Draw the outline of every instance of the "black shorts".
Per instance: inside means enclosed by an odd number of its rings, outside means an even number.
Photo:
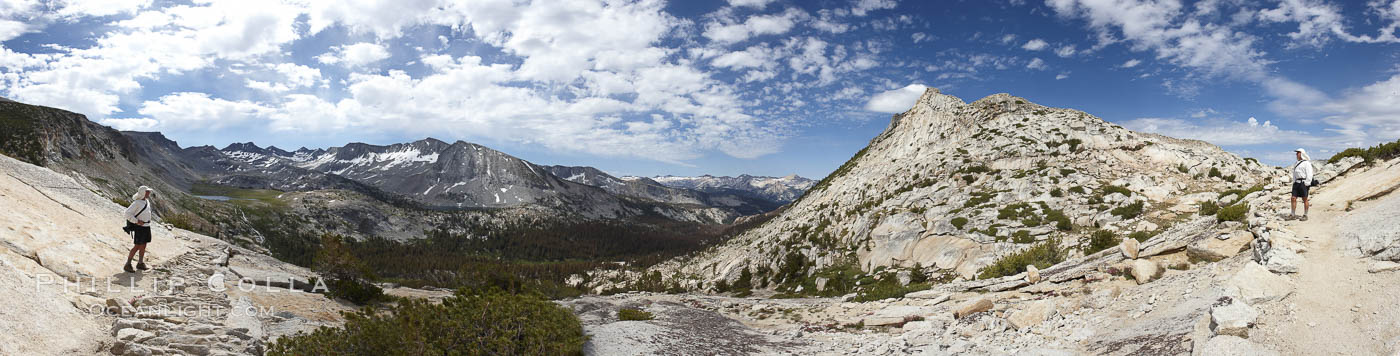
[[[1301,198],[1308,198],[1310,186],[1303,181],[1294,181],[1292,188],[1292,197]]]
[[[151,242],[152,238],[151,229],[149,226],[132,225],[133,243],[136,245],[142,245]]]

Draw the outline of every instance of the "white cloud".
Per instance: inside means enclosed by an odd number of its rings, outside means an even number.
[[[910,109],[924,93],[928,86],[920,84],[911,84],[902,88],[881,92],[871,97],[867,102],[864,109],[868,111],[884,113],[901,113]]]
[[[1069,75],[1065,73],[1060,73],[1054,78],[1057,80],[1061,80],[1069,78]]]
[[[240,124],[247,121],[266,119],[274,110],[249,101],[232,101],[210,97],[207,93],[180,92],[163,96],[156,101],[145,101],[138,112],[156,121],[154,127],[162,130],[179,132],[215,130]]]
[[[927,40],[931,40],[931,36],[925,33],[921,32],[916,32],[911,35],[912,42],[916,44]]]
[[[897,6],[897,0],[853,0],[854,4],[851,10],[851,13],[856,16],[864,16],[873,11],[879,10],[892,9]]]
[[[1120,65],[1121,68],[1132,68],[1137,66],[1141,64],[1141,61],[1137,59],[1131,59],[1127,61]]]
[[[731,52],[717,57],[710,62],[712,66],[725,68],[736,69],[751,68],[763,66],[770,64],[771,55],[766,48],[758,46],[753,46],[743,51]]]
[[[741,7],[752,7],[761,9],[765,7],[776,0],[729,0],[730,6]]]
[[[1048,69],[1048,67],[1041,58],[1034,58],[1027,64],[1026,68],[1030,69],[1039,70],[1043,70]]]
[[[152,131],[157,129],[158,125],[158,121],[147,118],[108,118],[106,119],[100,119],[98,123],[123,131]]]
[[[338,64],[348,68],[354,68],[366,66],[389,58],[391,55],[385,46],[374,43],[363,42],[347,45],[334,47],[331,51],[316,57],[317,61],[324,64]]]
[[[771,15],[756,15],[748,18],[742,23],[730,21],[717,21],[708,23],[703,35],[713,41],[723,44],[735,43],[746,40],[754,36],[782,34],[791,30],[800,21],[809,17],[808,13],[796,8],[790,8],[782,13]]]
[[[1023,49],[1033,51],[1037,51],[1042,50],[1048,47],[1049,45],[1047,42],[1041,39],[1034,39],[1025,43],[1022,47]]]
[[[1073,45],[1066,45],[1060,47],[1055,51],[1056,55],[1063,58],[1067,58],[1072,56],[1077,53],[1076,47]]]
[[[1258,19],[1273,23],[1297,23],[1297,30],[1287,34],[1294,42],[1289,43],[1289,47],[1296,47],[1300,45],[1318,47],[1324,45],[1334,37],[1350,42],[1377,43],[1400,42],[1400,38],[1396,38],[1395,31],[1400,25],[1400,1],[1393,1],[1388,4],[1383,0],[1373,0],[1368,2],[1368,7],[1382,19],[1391,23],[1382,28],[1377,36],[1353,35],[1346,30],[1345,19],[1340,13],[1339,7],[1320,0],[1281,0],[1277,8],[1259,10]]]
[[[1261,123],[1252,117],[1245,121],[1210,120],[1206,121],[1191,121],[1179,119],[1155,118],[1141,118],[1123,122],[1122,126],[1137,131],[1149,132],[1179,138],[1197,139],[1224,146],[1240,146],[1244,145],[1314,143],[1314,139],[1304,132],[1281,129],[1268,121]]]

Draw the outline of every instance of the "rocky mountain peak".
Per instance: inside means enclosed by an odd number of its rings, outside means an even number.
[[[236,143],[232,143],[221,149],[221,151],[230,152],[242,152],[264,154],[268,153],[266,150],[250,141],[251,142]]]
[[[867,271],[883,267],[934,266],[952,278],[974,279],[980,270],[1001,257],[1052,240],[1075,246],[1101,229],[1120,238],[1133,232],[1156,233],[1193,217],[1198,202],[1219,200],[1222,191],[1246,191],[1280,172],[1201,142],[1133,132],[1078,110],[1045,107],[1008,94],[995,94],[969,104],[931,88],[910,110],[895,116],[889,129],[772,220],[682,264],[665,263],[655,268],[665,275],[701,275],[698,285],[736,278],[742,268],[778,270],[789,261],[801,259],[810,271],[849,263]],[[1217,202],[1226,206],[1237,199]]]

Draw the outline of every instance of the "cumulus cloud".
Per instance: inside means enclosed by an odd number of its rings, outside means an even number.
[[[316,57],[317,61],[324,64],[338,64],[348,68],[363,67],[389,58],[391,55],[385,46],[380,44],[363,42],[347,45],[334,47],[331,52],[326,53]]]
[[[1049,68],[1041,58],[1034,58],[1027,64],[1026,68],[1030,69],[1039,70],[1044,70]]]
[[[800,21],[809,17],[808,13],[796,8],[790,8],[780,14],[751,16],[741,23],[730,20],[717,21],[708,23],[702,35],[713,41],[723,44],[740,42],[755,36],[782,34],[791,30]]]
[[[901,113],[910,109],[924,93],[928,86],[920,84],[911,84],[902,88],[885,91],[872,96],[867,102],[865,106],[865,110],[874,112],[885,113]]]
[[[1066,45],[1058,48],[1055,52],[1057,56],[1064,58],[1073,57],[1077,52],[1075,45]]]
[[[854,4],[850,11],[854,16],[864,16],[873,11],[879,10],[892,9],[897,6],[897,0],[853,0]]]
[[[763,8],[776,0],[729,0],[730,6],[739,7],[746,7]]]
[[[1315,142],[1311,135],[1298,131],[1284,130],[1268,121],[1260,122],[1251,116],[1248,120],[1242,121],[1215,120],[1199,121],[1165,118],[1142,118],[1121,122],[1122,126],[1133,130],[1160,134],[1173,137],[1203,140],[1217,145],[1228,146]]]
[[[1048,42],[1041,39],[1034,39],[1025,43],[1022,48],[1026,50],[1035,51],[1043,50],[1049,46]]]
[[[1136,59],[1131,59],[1127,61],[1120,65],[1120,67],[1125,68],[1132,68],[1137,66],[1142,63],[1141,62],[1140,60]]]

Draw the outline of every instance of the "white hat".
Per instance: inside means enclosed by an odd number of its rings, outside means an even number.
[[[1297,152],[1301,152],[1305,153],[1305,150],[1302,148],[1298,148],[1294,151]]]
[[[132,197],[132,201],[144,199],[146,196],[145,192],[150,192],[154,193],[154,190],[146,186],[140,186]]]

